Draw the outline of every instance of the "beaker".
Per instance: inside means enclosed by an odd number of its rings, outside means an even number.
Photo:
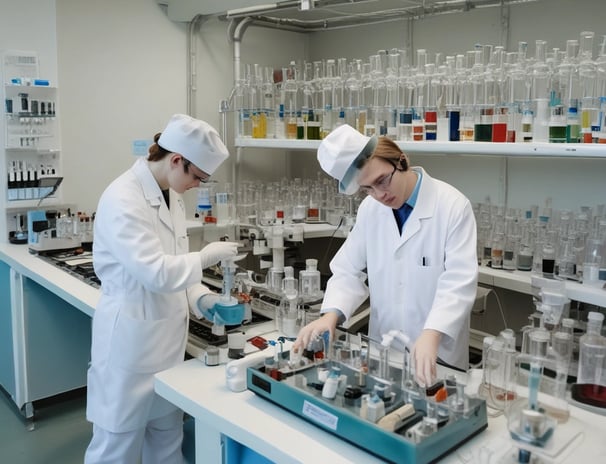
[[[281,303],[279,308],[278,327],[278,331],[285,336],[291,338],[297,337],[300,327],[301,321],[298,317],[298,308],[296,300],[292,300],[284,299]]]
[[[488,349],[485,364],[485,398],[489,406],[500,411],[505,411],[511,402],[516,399],[515,388],[516,390],[517,373],[515,367],[517,353],[515,350],[515,337],[513,333],[510,329],[506,329],[496,338]]]
[[[282,288],[282,281],[284,277],[284,268],[272,267],[267,271],[266,282],[267,288],[276,292],[280,292]]]

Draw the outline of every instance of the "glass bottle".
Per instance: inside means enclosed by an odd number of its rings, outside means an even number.
[[[504,234],[500,232],[496,232],[493,237],[492,241],[491,252],[491,267],[497,269],[503,269],[503,261],[504,247],[505,241]]]
[[[262,111],[265,119],[264,124],[265,138],[276,138],[276,131],[275,133],[276,125],[275,120],[276,116],[275,107],[276,109],[275,100],[275,87],[273,73],[273,68],[267,66],[264,70],[264,79],[262,87],[263,103]]]
[[[529,341],[528,354],[519,355],[517,362],[518,370],[518,378],[520,384],[528,387],[528,408],[532,410],[543,410],[546,414],[559,422],[566,422],[570,416],[566,395],[566,383],[568,372],[568,363],[550,345],[550,332],[543,328],[537,328],[529,333]],[[548,370],[552,375],[547,375]],[[540,391],[543,395],[539,396]]]
[[[577,380],[577,384],[585,384],[606,386],[606,367],[605,363],[606,357],[606,337],[601,336],[601,332],[604,316],[603,314],[596,312],[590,312],[588,315],[587,328],[586,332],[579,340],[579,347],[580,353]]]
[[[532,66],[531,72],[532,90],[532,97],[535,108],[535,116],[533,126],[533,142],[547,142],[549,137],[549,96],[550,70],[548,65],[545,60],[546,46],[546,41],[542,40],[535,40],[535,62]]]
[[[517,269],[524,271],[531,271],[534,259],[533,250],[533,232],[530,223],[527,221],[522,227],[522,233],[517,258]]]
[[[317,259],[306,259],[306,269],[299,272],[300,292],[301,298],[318,298],[322,296],[321,285],[321,275],[319,270],[317,270]]]
[[[558,276],[567,279],[577,280],[577,273],[576,266],[577,258],[575,254],[575,236],[573,232],[567,237],[562,237],[560,241],[559,253],[557,269],[558,269]]]
[[[289,68],[283,68],[283,76],[287,80],[283,83],[284,103],[285,134],[287,139],[297,139],[297,125],[298,97],[297,99],[298,89],[297,78],[295,65],[292,61]]]
[[[335,82],[340,79],[335,77],[335,62],[332,58],[326,61],[326,69],[324,77],[321,82],[322,94],[322,106],[323,110],[322,119],[322,124],[320,136],[322,139],[331,132],[335,125],[335,111],[340,107],[334,104],[335,98]]]
[[[484,383],[483,387],[480,391],[490,407],[502,411],[506,410],[509,404],[516,399],[515,387],[517,382],[517,373],[515,368],[515,364],[517,353],[515,350],[515,335],[512,329],[504,329],[491,343],[488,339],[484,345],[487,352],[483,361],[484,365]]]
[[[529,101],[523,105],[522,113],[521,126],[521,134],[520,141],[529,143],[533,141],[533,113]]]
[[[281,287],[282,291],[283,299],[280,306],[280,311],[278,323],[278,331],[287,337],[296,337],[298,333],[298,298],[297,281],[294,277],[294,269],[290,266],[286,266],[284,269],[284,276]]]
[[[580,120],[578,115],[578,111],[575,100],[575,103],[571,103],[571,105],[568,109],[566,124],[566,143],[580,143]]]
[[[574,342],[574,320],[569,318],[563,318],[560,326],[552,333],[552,348],[562,357],[564,361],[570,364],[572,361]]]
[[[599,270],[602,262],[603,250],[603,244],[601,239],[597,238],[589,238],[585,245],[585,258],[583,262],[583,284],[588,285],[596,286],[600,285],[599,276]]]
[[[350,66],[347,78],[345,81],[345,86],[344,91],[345,95],[344,99],[345,113],[345,123],[359,130],[359,126],[358,119],[360,107],[361,93],[358,62]]]
[[[551,115],[549,121],[549,143],[565,143],[567,140],[566,133],[567,135],[567,122],[563,105],[556,105],[551,108]]]
[[[514,270],[516,269],[520,238],[519,225],[514,217],[508,216],[506,219],[506,231],[505,242],[503,252],[503,270]]]
[[[553,277],[555,270],[555,247],[553,244],[553,238],[549,238],[544,241],[542,249],[542,262],[541,269],[544,277]]]

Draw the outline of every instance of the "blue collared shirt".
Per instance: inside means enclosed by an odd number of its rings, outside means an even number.
[[[402,233],[403,227],[413,209],[416,204],[417,199],[420,188],[422,177],[422,173],[419,171],[414,171],[417,175],[417,181],[414,189],[412,193],[406,202],[398,209],[393,210],[394,214],[400,233]]]

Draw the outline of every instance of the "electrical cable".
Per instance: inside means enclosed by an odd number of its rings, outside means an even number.
[[[328,253],[333,240],[337,231],[339,230],[343,223],[346,215],[342,215],[338,224],[332,234],[330,235],[328,244],[325,250],[325,252],[321,259],[318,263],[318,268],[325,264]]]
[[[507,324],[500,298],[497,293],[494,289],[491,289],[491,291],[495,296],[500,313],[504,324],[504,328],[508,328],[508,324]]]

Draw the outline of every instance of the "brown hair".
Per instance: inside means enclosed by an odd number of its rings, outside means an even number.
[[[369,157],[360,160],[356,167],[360,170],[371,158],[381,158],[395,163],[399,163],[402,170],[404,171],[408,170],[408,158],[395,142],[386,136],[382,136],[378,138],[375,148]]]
[[[154,143],[150,146],[148,152],[149,152],[147,160],[152,161],[158,161],[162,159],[170,153],[170,151],[165,149],[158,144],[158,141],[162,133],[157,133],[154,137]]]

